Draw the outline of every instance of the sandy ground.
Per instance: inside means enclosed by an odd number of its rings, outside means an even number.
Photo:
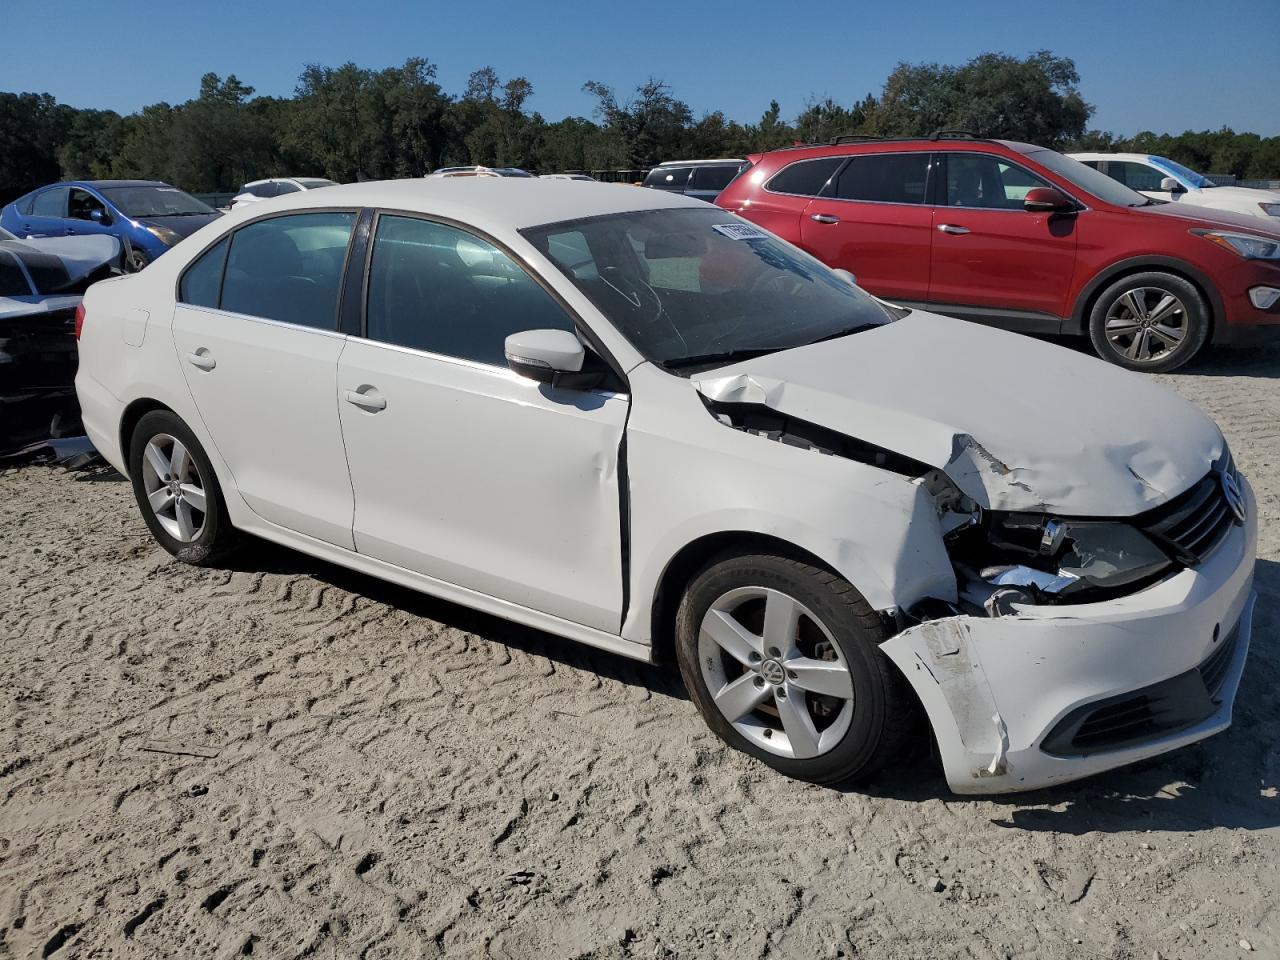
[[[930,760],[913,760],[869,789],[849,793],[790,782],[723,746],[706,730],[672,673],[589,650],[262,544],[227,569],[197,570],[174,562],[149,539],[124,482],[114,475],[88,480],[43,467],[0,475],[0,957],[625,957],[1196,958],[1280,956],[1280,755],[1280,653],[1280,352],[1217,355],[1166,382],[1217,418],[1260,496],[1262,535],[1255,644],[1230,732],[1155,762],[1050,792],[999,800],[950,796]]]

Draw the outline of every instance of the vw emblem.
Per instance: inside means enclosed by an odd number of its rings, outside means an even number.
[[[771,659],[763,662],[760,669],[762,675],[770,684],[777,685],[782,684],[785,678],[785,671],[782,665],[776,660]]]
[[[1232,512],[1239,522],[1244,523],[1246,519],[1246,509],[1245,500],[1238,475],[1233,471],[1222,471],[1220,475],[1220,482],[1225,499]]]

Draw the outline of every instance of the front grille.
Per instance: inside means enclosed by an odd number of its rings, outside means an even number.
[[[1165,681],[1137,690],[1081,706],[1060,720],[1040,746],[1045,752],[1060,756],[1083,756],[1102,751],[1120,749],[1170,734],[1194,725],[1211,716],[1218,707],[1221,691],[1238,645],[1242,625],[1238,622],[1198,667]]]
[[[1236,520],[1223,488],[1220,473],[1216,468],[1189,490],[1173,500],[1137,519],[1141,528],[1158,542],[1170,549],[1179,560],[1192,566],[1207,559],[1223,542]],[[1225,470],[1234,471],[1233,466],[1228,460]]]

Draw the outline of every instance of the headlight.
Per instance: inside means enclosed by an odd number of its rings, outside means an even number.
[[[1265,215],[1280,217],[1280,203],[1270,202],[1272,203],[1262,202],[1259,205]]]
[[[1193,231],[1205,239],[1217,244],[1246,259],[1280,260],[1280,240],[1271,239],[1245,234],[1220,231]]]
[[[151,225],[147,225],[143,228],[158,239],[167,246],[172,246],[179,242],[182,238],[177,232],[167,227]]]
[[[1064,520],[1033,514],[990,514],[984,530],[974,529],[952,544],[951,553],[966,584],[962,591],[966,599],[996,615],[1012,612],[1011,604],[1075,603],[1088,602],[1139,588],[1175,566],[1170,556],[1138,528],[1124,521]]]

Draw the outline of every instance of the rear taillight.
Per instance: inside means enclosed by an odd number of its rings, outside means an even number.
[[[83,301],[75,307],[74,326],[74,331],[76,340],[80,340],[85,317],[85,307]]]

